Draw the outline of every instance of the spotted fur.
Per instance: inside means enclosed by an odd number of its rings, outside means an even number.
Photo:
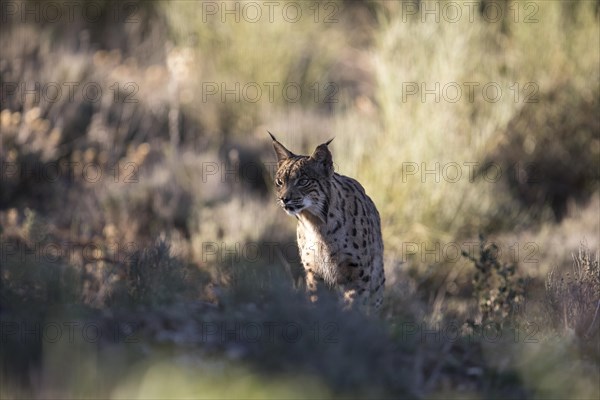
[[[332,155],[328,147],[331,140],[318,146],[311,156],[295,155],[287,149],[271,135],[279,166],[274,177],[278,204],[289,214],[297,218],[297,239],[302,262],[306,275],[306,287],[312,301],[317,301],[317,281],[323,280],[327,285],[340,289],[346,306],[351,306],[357,303],[368,310],[379,309],[382,303],[385,279],[383,261],[383,242],[381,232],[380,217],[375,205],[356,180],[339,174],[334,171]]]

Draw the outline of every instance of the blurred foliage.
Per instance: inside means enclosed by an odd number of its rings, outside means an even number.
[[[193,289],[190,284],[186,266],[179,260],[171,256],[169,243],[159,240],[154,246],[135,252],[127,262],[125,281],[129,304],[154,305],[166,304],[185,299],[186,294]],[[200,282],[196,281],[196,285]]]
[[[335,145],[349,156],[339,163],[343,170],[363,181],[381,210],[387,249],[397,253],[406,237],[433,242],[463,236],[475,236],[479,231],[490,232],[504,230],[537,222],[535,210],[558,201],[562,207],[568,199],[596,190],[599,151],[597,107],[600,68],[597,57],[588,49],[600,47],[596,6],[592,3],[535,2],[540,17],[536,23],[528,24],[509,16],[503,24],[491,23],[481,16],[474,16],[472,23],[467,17],[451,23],[442,18],[439,23],[423,23],[424,14],[407,15],[402,13],[405,3],[385,2],[380,13],[380,28],[375,32],[376,48],[373,55],[374,73],[377,80],[376,112],[370,119],[363,115],[350,115],[338,118],[340,132],[360,131],[360,135],[342,135]],[[524,185],[512,180],[508,191],[495,179],[476,179],[469,168],[480,169],[490,154],[498,154],[497,161],[503,179],[511,176],[512,170],[527,162],[540,172],[542,183],[532,185],[527,191],[536,193],[535,199],[527,199],[522,207],[508,194],[521,192]],[[526,137],[538,144],[533,154],[519,158],[525,150],[512,137]],[[500,93],[496,98],[483,92],[486,84],[497,85]],[[551,144],[557,148],[556,153],[543,144]],[[588,146],[582,157],[581,142]],[[563,18],[565,8],[569,8],[569,18]],[[558,166],[554,160],[558,157],[562,160]]]
[[[481,316],[481,324],[493,323],[500,327],[505,322],[514,321],[515,314],[523,300],[524,284],[523,279],[516,277],[516,265],[504,263],[498,260],[499,248],[495,243],[487,243],[483,236],[480,236],[479,257],[464,252],[463,255],[473,262],[476,269],[473,278],[473,294],[477,302]]]
[[[513,197],[525,207],[530,215],[542,215],[547,208],[551,209],[555,218],[560,221],[566,215],[569,201],[587,202],[593,193],[598,191],[599,174],[600,144],[598,134],[600,130],[600,120],[597,115],[600,104],[600,91],[580,97],[572,87],[558,87],[548,94],[541,94],[538,102],[525,105],[509,123],[506,129],[506,134],[493,153],[488,156],[488,160],[495,168],[500,167],[505,173],[504,178]],[[484,164],[483,169],[490,168]]]

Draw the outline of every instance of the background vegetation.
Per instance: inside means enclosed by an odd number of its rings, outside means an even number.
[[[3,398],[287,398],[373,397],[438,398],[598,398],[600,391],[600,270],[598,265],[600,142],[600,7],[597,1],[524,2],[483,0],[475,6],[454,2],[278,2],[270,19],[268,6],[260,2],[93,2],[94,10],[79,5],[72,14],[63,2],[3,2],[0,42],[0,129],[0,323],[0,393]],[[311,308],[302,295],[302,277],[295,245],[295,223],[276,206],[271,190],[274,161],[267,128],[294,152],[305,154],[330,137],[337,171],[359,179],[377,205],[382,218],[386,265],[386,302],[380,319],[341,311],[332,299]]]

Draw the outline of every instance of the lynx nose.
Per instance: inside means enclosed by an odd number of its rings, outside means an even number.
[[[287,195],[285,196],[280,197],[280,200],[285,204],[286,204],[291,200],[290,196]]]

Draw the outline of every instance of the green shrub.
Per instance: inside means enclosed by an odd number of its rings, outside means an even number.
[[[499,250],[497,244],[485,242],[484,236],[480,236],[479,257],[463,252],[463,256],[471,260],[476,268],[473,279],[473,293],[478,305],[482,324],[493,323],[500,327],[505,326],[514,316],[523,300],[524,290],[524,280],[516,275],[517,268],[516,264],[507,264],[498,260]]]

